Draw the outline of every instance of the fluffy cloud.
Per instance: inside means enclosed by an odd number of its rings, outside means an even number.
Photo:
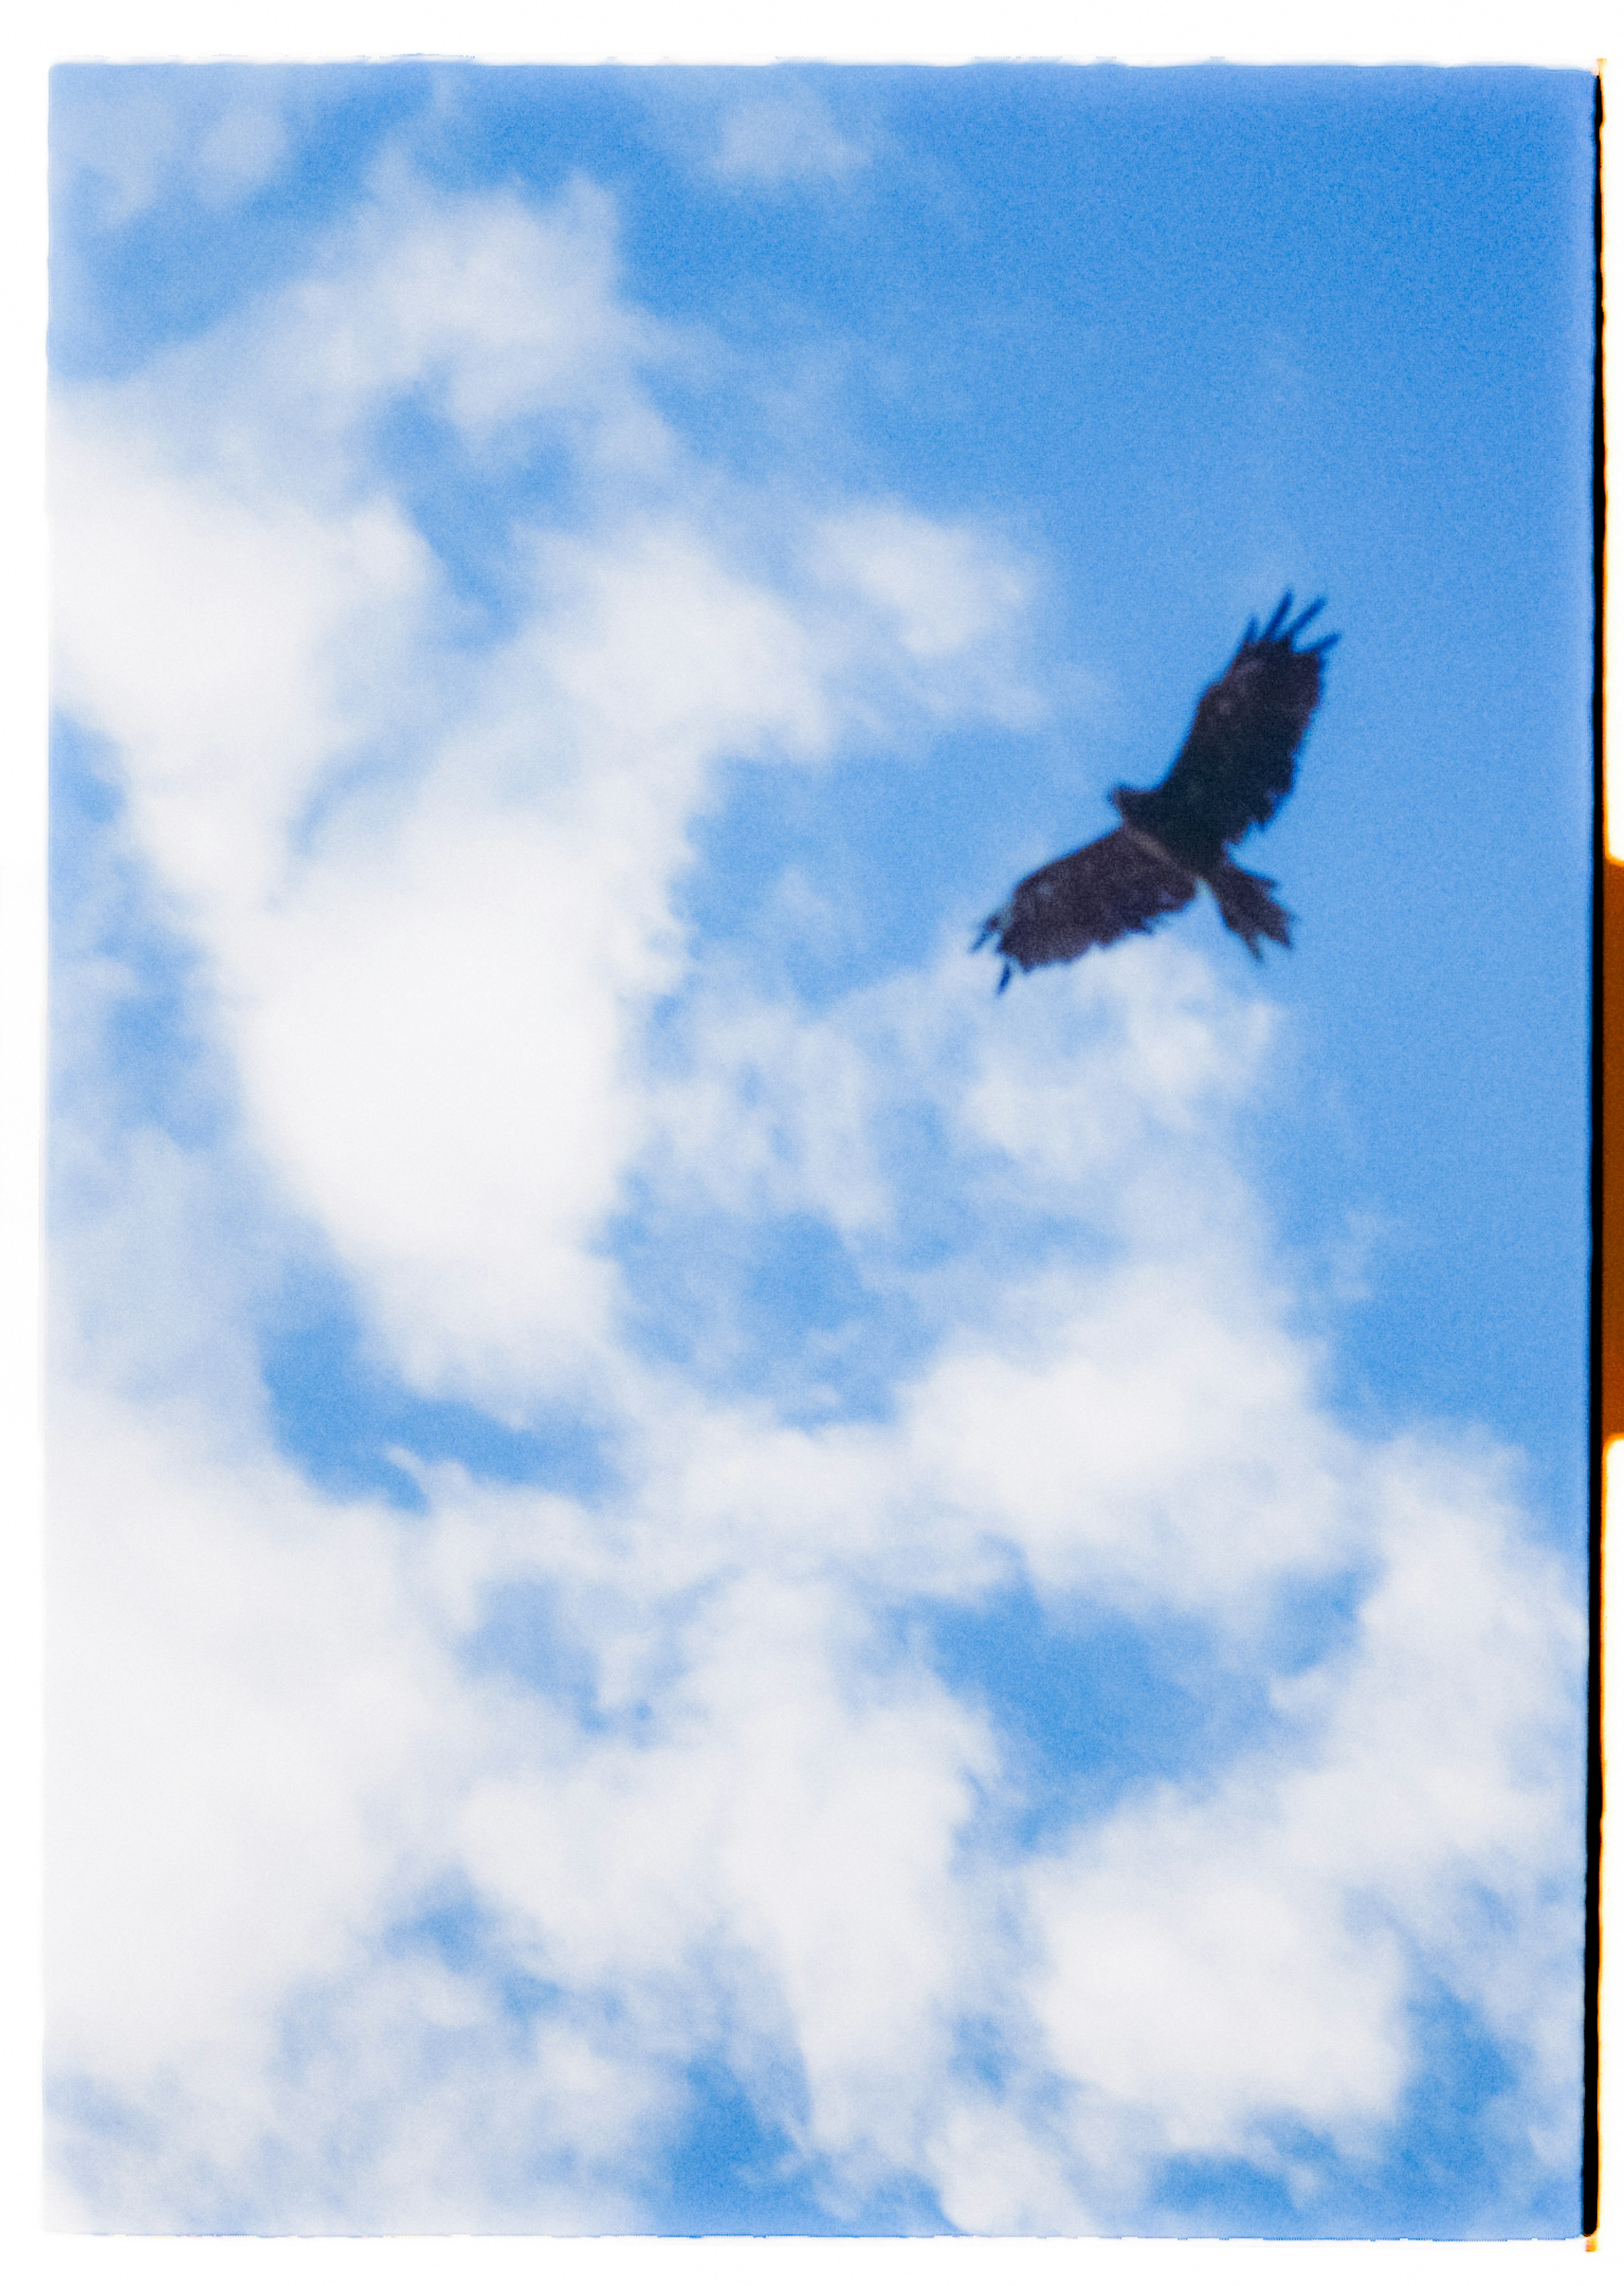
[[[712,165],[718,177],[737,186],[780,189],[787,184],[824,181],[843,182],[869,164],[869,153],[840,133],[826,108],[807,87],[782,84],[764,93],[745,95],[722,110]]]
[[[1175,2153],[1289,2164],[1281,2119],[1350,2148],[1390,2126],[1415,2068],[1411,2013],[1428,1978],[1486,2022],[1526,2078],[1523,2128],[1559,2135],[1571,2097],[1573,1683],[1582,1650],[1565,1583],[1534,1554],[1487,1454],[1356,1439],[1333,1417],[1230,1128],[1270,1054],[1272,1020],[1177,942],[1142,944],[997,1004],[959,950],[811,1010],[696,944],[678,894],[726,765],[816,773],[880,719],[1030,713],[1015,636],[1030,577],[994,539],[901,510],[753,499],[689,459],[646,382],[665,345],[618,288],[609,209],[584,187],[543,215],[507,196],[444,202],[389,172],[311,274],[123,387],[77,392],[64,407],[56,463],[61,702],[116,755],[126,877],[188,952],[188,1019],[220,1079],[220,1131],[179,1139],[122,1108],[107,1035],[75,1014],[65,1112],[55,1570],[53,2019],[68,2214],[106,2228],[627,2228],[661,2216],[660,2154],[682,2135],[697,2061],[725,2067],[836,2217],[911,2182],[971,2231],[1127,2227]],[[348,1273],[367,1340],[403,1383],[523,1423],[563,1394],[606,1423],[613,1482],[591,1498],[495,1486],[413,1458],[425,1513],[322,1497],[278,1454],[247,1328],[252,1296],[314,1242]],[[1021,1588],[1080,1641],[1082,1612],[1188,1628],[1265,1703],[1239,1750],[1021,1836],[1031,1759],[988,1696],[951,1685],[932,1627]],[[926,1329],[875,1417],[797,1423],[639,1346],[612,1223],[635,1192],[653,1226],[750,1233],[799,1214],[832,1234],[864,1293]],[[469,605],[375,451],[380,407],[422,398],[456,440],[504,571],[500,613]],[[567,508],[505,486],[543,444],[573,470]],[[98,954],[65,987],[74,1012],[109,991]],[[1325,1623],[1293,1651],[1282,1615],[1306,1595]],[[953,1243],[934,1242],[923,1197],[956,1202]]]
[[[427,387],[475,440],[518,415],[564,422],[590,461],[635,430],[655,461],[663,431],[631,368],[643,333],[615,296],[602,201],[577,191],[548,218],[504,199],[427,216],[408,191],[391,236],[374,210],[345,259],[232,328],[228,360],[211,339],[122,392],[88,392],[63,414],[55,458],[59,698],[76,719],[119,747],[131,839],[204,952],[254,1134],[290,1194],[373,1292],[379,1324],[411,1376],[516,1408],[597,1346],[611,1279],[588,1243],[643,1131],[625,1069],[640,1008],[680,980],[685,956],[670,890],[689,861],[688,826],[724,755],[806,763],[830,750],[856,649],[883,682],[887,643],[820,587],[809,612],[729,564],[682,485],[658,485],[636,509],[612,501],[592,536],[530,528],[513,535],[521,614],[510,635],[467,658],[438,564],[398,504],[365,472],[365,419],[380,395]],[[941,610],[987,583],[962,534],[934,577]],[[938,647],[965,652],[989,615],[960,618]]]
[[[275,171],[288,148],[287,76],[277,69],[147,70],[135,88],[70,67],[59,68],[53,83],[52,154],[59,178],[88,184],[98,219],[104,227],[122,227],[162,196],[177,190],[213,209],[232,205],[256,192]]]
[[[686,2061],[715,2053],[847,2211],[896,2176],[924,2177],[957,2227],[976,2230],[1125,2227],[1169,2152],[1235,2155],[1276,2165],[1281,2117],[1351,2148],[1388,2123],[1417,2062],[1409,2013],[1423,1977],[1483,2014],[1527,2075],[1525,2132],[1562,2135],[1571,2097],[1572,1730],[1580,1631],[1561,1580],[1525,1547],[1482,1459],[1339,1445],[1299,1378],[1275,1394],[1261,1526],[1230,1550],[1255,1602],[1292,1580],[1359,1569],[1352,1630],[1299,1672],[1282,1673],[1254,1612],[1239,1655],[1277,1676],[1267,1744],[1013,1852],[989,1803],[1020,1800],[1019,1759],[886,1619],[923,1594],[972,1604],[1014,1568],[1089,1583],[1152,1626],[1160,1610],[1214,1612],[1238,1591],[1216,1556],[1243,1510],[1192,1490],[1211,1422],[1249,1395],[1249,1352],[1220,1344],[1197,1376],[1101,1299],[1123,1354],[1080,1391],[1069,1338],[1029,1371],[1015,1432],[1005,1380],[947,1361],[925,1379],[895,1429],[795,1431],[692,1407],[640,1424],[653,1465],[623,1500],[593,1507],[438,1477],[428,1523],[317,1501],[284,1467],[236,1446],[209,1461],[146,1410],[80,1402],[59,1429],[55,1751],[54,2056],[67,2090],[116,2088],[159,2156],[119,2191],[118,2137],[73,2168],[101,2219],[138,2228],[246,2212],[279,2227],[609,2227],[636,2216],[647,2155],[681,2130]],[[461,1960],[410,1935],[439,1895],[477,1899],[480,1942]],[[963,2061],[966,2024],[996,2024],[1004,2061],[997,2101]],[[1134,1377],[1155,1364],[1166,1455],[1143,1422],[1130,1459]],[[532,1613],[532,1649],[481,1656],[493,1616]],[[373,2139],[335,2174],[327,2156],[359,2113]],[[1301,1454],[1330,1446],[1329,1464],[1303,1495]],[[477,2127],[490,2106],[509,2123],[493,2148]],[[1210,1329],[1175,1309],[1194,1358]]]
[[[1281,2113],[1338,2138],[1388,2116],[1415,2061],[1406,2018],[1419,1963],[1494,2019],[1554,2093],[1562,2090],[1578,2037],[1577,2006],[1533,2011],[1525,1945],[1544,1872],[1573,1866],[1573,1685],[1581,1656],[1578,1621],[1555,1566],[1519,1545],[1489,1467],[1402,1448],[1368,1458],[1344,1494],[1366,1511],[1358,1552],[1372,1570],[1350,1644],[1303,1675],[1275,1682],[1273,1699],[1294,1735],[1292,1755],[1245,1756],[1204,1801],[1163,1792],[1079,1836],[1030,1882],[1045,1961],[1033,2003],[1069,2074],[1126,2104],[1150,2104],[1173,2148],[1269,2153],[1266,2120]],[[1501,1914],[1483,1913],[1484,1890],[1501,1900]]]

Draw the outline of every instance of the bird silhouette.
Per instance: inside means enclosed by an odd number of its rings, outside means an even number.
[[[1276,882],[1233,863],[1228,852],[1250,830],[1267,824],[1293,785],[1297,754],[1320,698],[1323,658],[1338,638],[1333,634],[1298,648],[1296,639],[1324,607],[1322,598],[1291,619],[1289,591],[1261,633],[1253,619],[1224,674],[1203,692],[1186,740],[1165,777],[1150,790],[1115,786],[1108,796],[1123,821],[1116,830],[1028,875],[983,925],[973,950],[993,939],[1005,962],[997,989],[1004,990],[1013,972],[1068,960],[1131,933],[1148,931],[1191,902],[1202,880],[1211,888],[1225,923],[1258,959],[1262,937],[1289,947],[1291,917],[1273,895]]]

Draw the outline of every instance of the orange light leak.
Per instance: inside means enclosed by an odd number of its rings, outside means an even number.
[[[1607,1528],[1613,1492],[1624,1501],[1624,802],[1609,800],[1610,713],[1605,670],[1613,588],[1607,577],[1610,553],[1605,476],[1605,215],[1610,162],[1605,59],[1598,63],[1596,228],[1597,272],[1594,454],[1595,638],[1593,711],[1597,828],[1593,950],[1592,1237],[1592,1440],[1594,1544],[1591,1550],[1589,1744],[1586,1955],[1584,2227],[1587,2248],[1596,2251],[1601,2215],[1600,2191],[1608,2090],[1604,2067],[1608,2047],[1603,1938],[1610,1880],[1604,1842],[1605,1767],[1604,1619],[1610,1537]]]

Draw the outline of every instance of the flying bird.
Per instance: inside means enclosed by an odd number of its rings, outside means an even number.
[[[1258,960],[1262,936],[1289,947],[1291,918],[1273,896],[1275,881],[1235,865],[1227,853],[1252,827],[1266,825],[1293,785],[1297,757],[1319,699],[1323,657],[1338,638],[1333,634],[1299,649],[1295,640],[1324,607],[1321,598],[1287,623],[1293,598],[1288,591],[1262,632],[1253,619],[1225,674],[1203,692],[1184,745],[1162,782],[1147,791],[1116,785],[1108,795],[1123,822],[1115,831],[1026,876],[983,926],[973,950],[993,938],[1005,963],[997,990],[1004,990],[1013,970],[1066,961],[1137,931],[1148,931],[1191,902],[1203,879],[1213,892],[1224,920]]]

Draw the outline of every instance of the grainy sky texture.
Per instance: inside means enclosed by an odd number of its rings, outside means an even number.
[[[420,66],[63,67],[53,83],[56,667],[50,1990],[55,2221],[116,2231],[1571,2235],[1578,2227],[1589,774],[1591,81],[1550,70],[563,70]],[[967,942],[1019,873],[1109,826],[1105,788],[1157,777],[1243,626],[1291,586],[1342,631],[1295,797],[1244,860],[1279,878],[1299,943],[1254,968],[1210,910],[1008,990]]]

